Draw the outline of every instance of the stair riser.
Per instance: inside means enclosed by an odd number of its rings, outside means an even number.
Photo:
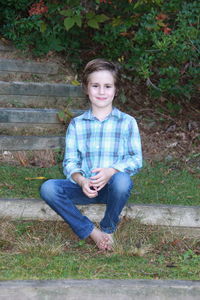
[[[37,124],[31,123],[33,124],[23,123],[0,123],[0,135],[17,136],[33,136],[31,135],[38,136],[42,136],[47,135],[45,136],[60,135],[64,135],[66,131],[66,126],[65,126],[61,124]]]
[[[27,82],[8,82],[0,81],[0,95],[16,95],[37,96],[46,96],[67,97],[82,97],[84,96],[82,90],[83,89],[79,86],[75,86],[64,84],[39,83]]]
[[[4,59],[0,58],[0,71],[11,72],[20,72],[24,73],[41,74],[57,74],[58,70],[58,65],[54,63],[40,63],[28,61],[21,60],[17,60],[11,59],[13,60],[8,59]]]
[[[59,149],[64,148],[65,142],[65,137],[63,136],[41,136],[43,137],[35,136],[0,136],[0,151],[6,151],[4,150],[13,151],[11,150],[19,151],[34,150],[55,149]]]
[[[31,123],[40,124],[45,123],[49,124],[53,123],[54,124],[58,123],[59,124],[60,122],[58,118],[58,110],[52,109],[8,109],[0,108],[0,123]]]
[[[73,99],[68,99],[68,97],[46,96],[37,96],[15,95],[0,95],[0,107],[25,107],[52,108],[62,108],[67,106],[70,110],[70,108],[79,109],[86,109],[88,106],[88,101],[84,98],[73,97]]]

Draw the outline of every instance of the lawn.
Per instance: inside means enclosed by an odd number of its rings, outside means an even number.
[[[102,252],[97,249],[90,239],[79,241],[66,224],[61,221],[57,222],[33,221],[13,221],[6,219],[0,221],[0,280],[55,279],[65,279],[69,278],[78,279],[100,279],[104,278],[117,279],[169,279],[192,280],[199,280],[200,276],[200,241],[194,238],[186,238],[171,231],[153,226],[142,225],[132,220],[123,220],[115,236],[116,243],[113,252]]]
[[[2,219],[0,223],[0,280],[27,279],[64,279],[68,278],[81,279],[96,279],[100,278],[123,279],[169,279],[200,280],[200,240],[196,238],[187,238],[179,233],[175,233],[171,229],[139,224],[136,220],[129,220],[123,219],[115,236],[114,252],[103,252],[98,250],[90,239],[82,241],[78,239],[64,222],[39,221],[30,221]],[[130,202],[149,204],[199,205],[200,194],[199,189],[199,167],[192,168],[176,161],[164,162],[145,162],[143,169],[134,178],[135,187],[130,198]],[[64,178],[60,163],[50,167],[25,167],[6,164],[0,164],[1,179],[0,184],[0,198],[39,198],[39,187],[44,180],[52,178]]]
[[[194,171],[176,162],[153,162],[151,163],[145,163],[141,171],[133,178],[135,185],[130,198],[130,202],[139,204],[161,204],[184,205],[200,205],[199,172],[198,168]],[[64,178],[60,164],[48,168],[34,167],[25,167],[1,164],[0,167],[1,176],[0,185],[0,198],[39,198],[39,187],[44,180],[51,178]]]

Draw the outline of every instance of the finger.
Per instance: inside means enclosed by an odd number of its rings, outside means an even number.
[[[85,187],[83,190],[86,194],[87,192],[88,197],[89,195],[92,196],[96,196],[97,193],[96,188],[93,190],[89,187]]]
[[[101,179],[91,181],[90,184],[94,187],[96,187],[104,183],[105,181],[105,179],[99,178]]]
[[[90,178],[90,179],[95,180],[101,177],[102,175],[103,174],[99,173],[91,177]]]
[[[105,183],[103,184],[99,186],[98,185],[97,191],[99,191],[107,184]]]
[[[101,168],[96,168],[91,171],[93,173],[99,172],[103,169]]]
[[[90,198],[95,198],[98,194],[97,190],[95,193],[96,194],[87,193],[86,191],[84,192],[87,197]]]

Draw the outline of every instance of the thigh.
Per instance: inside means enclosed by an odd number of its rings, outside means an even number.
[[[82,189],[79,185],[74,183],[67,179],[59,179],[57,180],[56,181],[56,185],[59,186],[60,189],[62,189],[62,193],[75,204],[79,205],[94,204],[98,203],[98,197],[92,198],[90,198],[83,193]]]

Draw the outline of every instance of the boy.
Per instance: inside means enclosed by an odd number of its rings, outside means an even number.
[[[135,119],[113,107],[113,100],[118,95],[120,87],[120,73],[118,67],[111,62],[101,59],[94,59],[87,64],[83,73],[83,88],[89,99],[91,104],[91,109],[71,121],[67,129],[65,154],[63,164],[63,169],[67,179],[52,179],[45,182],[41,187],[41,196],[51,208],[57,212],[70,226],[75,233],[82,239],[84,239],[90,236],[101,250],[111,250],[113,241],[112,234],[116,229],[119,220],[119,216],[129,197],[133,184],[130,176],[136,174],[142,165],[142,157],[139,131]],[[100,229],[96,228],[91,220],[81,214],[75,205],[80,204],[93,204],[100,203],[106,204],[105,214],[100,223]]]

